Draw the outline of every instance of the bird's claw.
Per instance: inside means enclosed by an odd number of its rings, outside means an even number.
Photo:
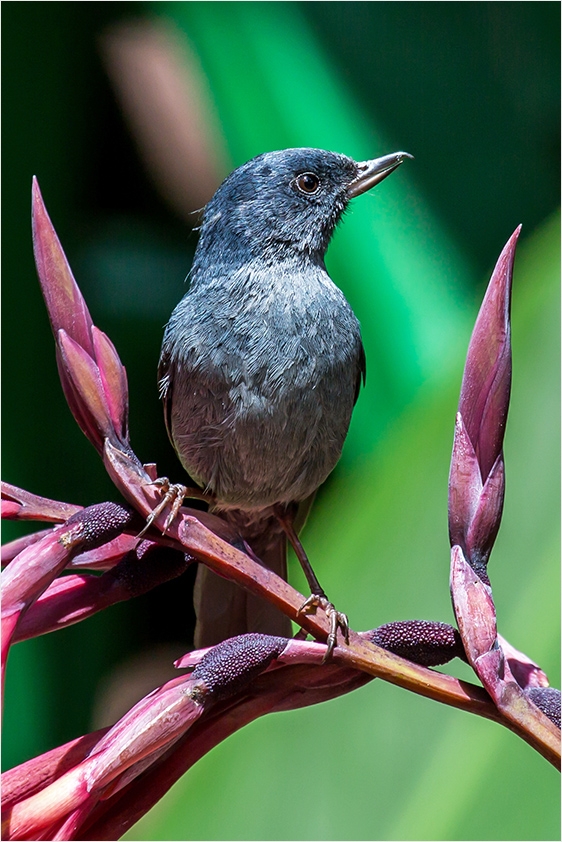
[[[190,489],[183,485],[178,483],[171,483],[167,477],[163,477],[147,483],[145,485],[158,486],[162,489],[162,497],[158,503],[148,516],[146,520],[146,524],[137,537],[141,538],[144,534],[152,525],[166,507],[171,505],[171,509],[165,521],[162,534],[164,535],[177,516],[186,496],[193,496]]]
[[[346,614],[337,610],[324,594],[318,594],[312,593],[300,607],[298,613],[306,613],[313,609],[320,607],[327,615],[330,622],[330,631],[327,638],[327,649],[321,663],[326,663],[330,658],[337,642],[337,632],[339,627],[346,643],[349,643],[349,625],[348,618]]]

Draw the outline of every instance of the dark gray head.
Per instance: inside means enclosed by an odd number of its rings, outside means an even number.
[[[382,180],[402,163],[409,153],[399,152],[369,161],[359,163],[343,155],[311,148],[296,148],[262,154],[232,172],[225,180],[206,207],[196,261],[219,263],[247,260],[257,256],[281,258],[292,252],[323,257],[335,227],[351,198],[364,192]]]

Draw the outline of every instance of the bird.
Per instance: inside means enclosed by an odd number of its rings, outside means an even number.
[[[338,462],[366,369],[360,325],[344,295],[327,273],[324,258],[329,242],[350,201],[378,184],[411,155],[403,151],[360,162],[344,155],[314,148],[294,148],[262,153],[229,174],[204,209],[186,294],[175,308],[165,328],[157,375],[168,436],[191,482],[210,503],[210,507],[234,527],[242,545],[256,559],[286,579],[287,539],[293,545],[312,592],[302,610],[312,605],[326,609],[331,623],[328,652],[334,648],[338,628],[347,636],[347,615],[337,611],[321,588],[298,536],[316,492]],[[236,634],[254,631],[291,637],[291,623],[277,608],[199,564],[194,593],[196,616],[195,647],[210,646]]]

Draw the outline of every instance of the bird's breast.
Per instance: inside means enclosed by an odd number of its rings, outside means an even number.
[[[339,458],[351,416],[360,364],[361,344],[359,325],[344,297],[329,279],[299,287],[285,283],[256,286],[255,282],[209,304],[209,291],[195,290],[184,298],[171,318],[173,341],[170,348],[171,410],[171,436],[185,469],[225,506],[254,510],[277,503],[305,499],[323,482]]]

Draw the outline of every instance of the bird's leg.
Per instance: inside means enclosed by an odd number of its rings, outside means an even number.
[[[161,499],[152,511],[147,518],[145,526],[138,537],[141,537],[154,522],[165,508],[171,504],[171,510],[166,519],[164,526],[163,535],[167,530],[177,516],[182,505],[186,498],[197,499],[203,500],[208,503],[212,502],[210,497],[202,492],[199,488],[190,487],[177,483],[171,483],[167,477],[162,477],[146,483],[146,485],[159,486],[162,490],[162,495]]]
[[[336,610],[335,606],[330,602],[320,584],[313,570],[303,546],[293,526],[290,513],[277,511],[276,516],[294,550],[309,584],[311,595],[299,608],[299,613],[306,613],[309,609],[319,607],[324,610],[330,620],[330,632],[327,639],[327,650],[323,660],[324,663],[330,658],[337,641],[337,631],[339,627],[347,644],[349,641],[349,625],[347,615]]]

